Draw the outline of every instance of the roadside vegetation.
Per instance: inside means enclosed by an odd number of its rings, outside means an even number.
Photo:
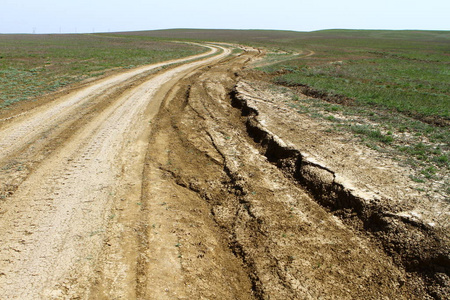
[[[27,100],[33,100],[46,93],[55,91],[69,84],[81,81],[88,78],[103,75],[105,71],[117,68],[132,68],[136,66],[179,58],[204,52],[204,48],[191,45],[161,41],[146,37],[114,38],[95,35],[0,35],[0,109],[4,109],[17,102]]]
[[[281,70],[288,72],[276,77],[276,81],[282,84],[294,85],[300,83],[328,93],[341,95],[354,99],[358,105],[380,106],[413,116],[426,121],[430,119],[450,119],[450,88],[449,83],[450,57],[447,53],[450,49],[450,40],[446,43],[431,41],[416,41],[396,39],[383,39],[358,38],[360,39],[340,39],[315,41],[315,44],[305,46],[312,49],[316,54],[304,59],[296,59],[266,67],[262,70],[270,73]]]

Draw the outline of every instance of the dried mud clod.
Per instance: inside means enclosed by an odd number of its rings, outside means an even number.
[[[450,294],[450,263],[449,246],[445,238],[445,233],[438,228],[434,228],[423,222],[395,214],[399,208],[389,206],[388,202],[366,195],[338,176],[335,171],[322,164],[317,163],[292,145],[288,145],[273,133],[260,122],[258,108],[249,104],[246,94],[242,92],[241,87],[238,83],[230,94],[233,106],[241,110],[249,136],[261,146],[261,151],[267,158],[271,162],[281,169],[286,176],[297,182],[308,190],[316,201],[357,229],[364,232],[370,232],[373,237],[381,243],[386,253],[393,258],[396,263],[412,274],[419,274],[425,281],[430,295],[439,299],[444,299]]]

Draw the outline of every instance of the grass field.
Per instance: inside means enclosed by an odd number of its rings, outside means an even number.
[[[193,55],[205,51],[204,48],[183,44],[166,42],[144,37],[113,38],[94,35],[0,35],[0,108],[5,108],[19,101],[32,100],[45,93],[57,90],[66,85],[83,80],[87,78],[101,75],[107,70],[118,68],[131,68],[135,66],[163,61]]]
[[[382,106],[415,116],[430,116],[450,119],[450,88],[449,84],[450,74],[450,41],[444,34],[441,39],[433,34],[429,36],[425,34],[420,38],[408,33],[403,40],[394,34],[390,37],[373,38],[379,33],[373,32],[364,36],[355,36],[337,31],[330,39],[325,35],[323,39],[311,40],[299,44],[298,47],[312,50],[317,54],[302,60],[293,60],[274,65],[264,70],[270,72],[284,68],[292,72],[279,76],[276,80],[282,83],[294,84],[299,83],[306,84],[329,93],[344,95],[354,99],[360,104]]]

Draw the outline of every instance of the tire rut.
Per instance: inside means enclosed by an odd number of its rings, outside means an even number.
[[[226,51],[221,55],[170,69],[123,93],[68,140],[34,170],[6,202],[0,225],[0,239],[2,246],[0,250],[0,268],[2,272],[0,279],[0,294],[9,299],[53,299],[79,297],[85,298],[95,276],[94,266],[99,264],[100,253],[107,235],[108,224],[111,220],[111,209],[115,201],[115,195],[128,190],[121,185],[135,185],[122,173],[125,168],[134,169],[142,168],[142,147],[146,145],[141,140],[148,131],[148,124],[160,105],[152,100],[159,87],[170,81],[203,65],[226,56],[230,52]],[[3,130],[3,135],[17,128],[35,128],[30,133],[18,135],[14,132],[9,136],[10,142],[21,140],[30,141],[48,128],[49,124],[57,124],[69,114],[69,104],[79,106],[91,99],[87,96],[95,89],[91,87],[69,101],[63,102],[21,123],[16,128],[13,123]],[[47,116],[38,127],[40,116]],[[149,102],[155,112],[148,113]],[[138,174],[138,181],[142,173]],[[72,113],[78,112],[75,108]]]
[[[126,91],[154,77],[157,72],[161,70],[160,64],[140,68],[143,72],[131,71],[101,80],[91,86],[78,89],[63,96],[60,100],[10,118],[0,128],[0,134],[2,138],[0,142],[0,183],[0,201],[12,196],[24,179],[47,157],[61,145],[68,140],[81,128],[90,122],[95,116],[99,114],[120,97]],[[45,117],[56,116],[47,118],[42,117],[41,111],[45,111]],[[68,105],[63,101],[67,101],[74,105]],[[67,111],[60,111],[62,106]]]

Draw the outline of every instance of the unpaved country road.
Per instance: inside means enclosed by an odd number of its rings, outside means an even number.
[[[83,295],[93,271],[92,265],[96,260],[103,245],[104,235],[108,220],[113,218],[110,213],[114,195],[123,189],[127,189],[127,200],[137,205],[139,201],[139,180],[146,148],[145,139],[149,126],[163,98],[164,86],[175,82],[195,69],[212,63],[229,55],[230,49],[210,47],[211,51],[196,58],[223,51],[223,53],[210,58],[185,64],[156,75],[136,86],[112,96],[111,104],[102,110],[36,166],[36,161],[46,154],[43,148],[65,130],[69,130],[82,120],[86,107],[92,109],[92,102],[131,80],[139,81],[139,75],[162,66],[185,61],[181,60],[144,67],[105,79],[15,120],[0,129],[0,160],[3,166],[3,183],[18,189],[2,203],[0,229],[0,295],[3,299],[43,299],[63,297],[67,291],[71,294]],[[20,174],[10,174],[10,164],[18,161],[25,168],[34,165],[33,171],[20,183]]]
[[[2,199],[0,210],[0,299],[358,299],[430,299],[421,280],[395,263],[377,242],[346,224],[318,204],[316,200],[279,167],[289,168],[288,153],[271,153],[249,136],[249,126],[244,117],[249,112],[233,107],[230,94],[245,68],[261,52],[248,48],[240,55],[231,55],[231,50],[221,46],[209,46],[216,56],[153,73],[157,66],[149,66],[101,80],[23,115],[4,121],[0,128],[0,172]],[[275,165],[270,157],[282,157]]]

